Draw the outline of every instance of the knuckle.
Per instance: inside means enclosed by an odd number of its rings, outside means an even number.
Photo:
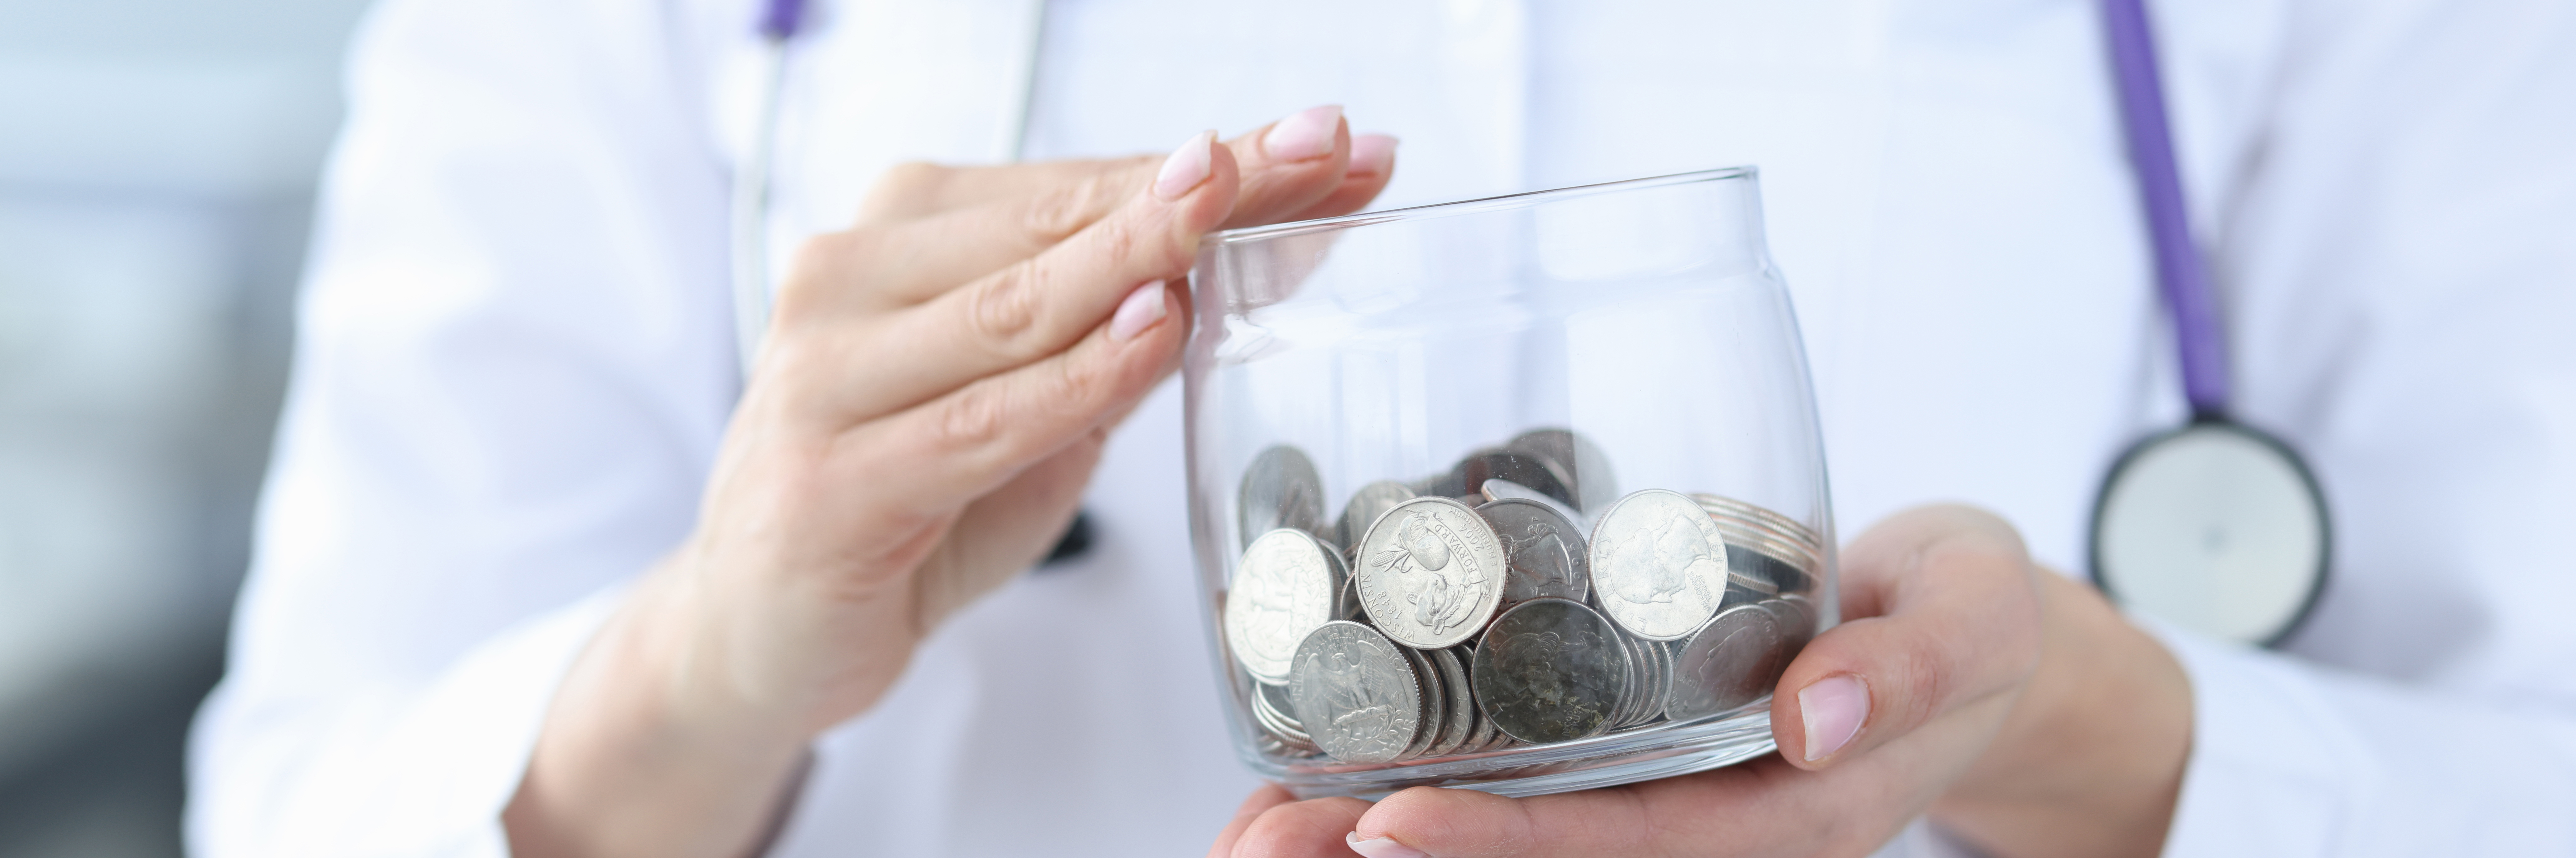
[[[970,335],[996,352],[1009,357],[1021,356],[1030,349],[1040,321],[1039,290],[1033,281],[1035,276],[1030,266],[1020,265],[967,292],[965,312]]]
[[[1000,439],[1004,430],[1006,409],[1003,395],[997,385],[980,383],[965,388],[942,402],[933,425],[939,449],[954,451],[978,449],[990,446]]]
[[[1063,241],[1094,222],[1103,209],[1100,198],[1101,191],[1096,180],[1086,180],[1044,191],[1025,209],[1023,229],[1040,244],[1051,245]]]

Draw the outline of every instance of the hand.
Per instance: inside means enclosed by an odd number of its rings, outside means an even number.
[[[1778,684],[1771,715],[1779,754],[1724,769],[1607,789],[1516,799],[1457,789],[1412,788],[1372,805],[1348,798],[1296,802],[1275,786],[1256,793],[1216,842],[1211,858],[1275,858],[1360,854],[1373,858],[1500,856],[1863,856],[1875,850],[1928,808],[1949,829],[2000,857],[2152,855],[2159,851],[2179,782],[2191,723],[2189,689],[2177,663],[2085,586],[2033,567],[2011,526],[1979,511],[1953,507],[1903,512],[1862,535],[1843,556],[1843,623],[1813,640]]]
[[[526,776],[504,819],[516,855],[736,855],[755,847],[814,734],[870,708],[901,673],[914,647],[947,615],[1031,565],[1066,527],[1108,432],[1177,362],[1188,292],[1165,285],[1188,272],[1201,234],[1221,227],[1342,213],[1366,204],[1391,176],[1392,140],[1350,137],[1337,108],[1316,108],[1223,146],[1202,135],[1167,157],[962,169],[917,165],[896,169],[877,184],[854,227],[809,241],[784,280],[756,367],[720,449],[694,531],[630,593],[560,687]]]

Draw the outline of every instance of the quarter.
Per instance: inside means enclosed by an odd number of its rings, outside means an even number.
[[[1610,621],[1580,603],[1559,599],[1539,599],[1519,605],[1497,619],[1476,648],[1472,669],[1475,703],[1501,730],[1518,740],[1535,743],[1565,742],[1589,737],[1611,729],[1616,708],[1628,693],[1629,657]]]
[[[1403,758],[1422,730],[1422,679],[1402,649],[1366,625],[1335,620],[1315,629],[1297,646],[1289,685],[1294,714],[1316,745],[1333,758],[1349,763],[1389,763]]]
[[[1245,551],[1228,590],[1223,619],[1227,643],[1246,672],[1261,682],[1274,684],[1288,682],[1291,656],[1310,631],[1335,618],[1336,597],[1345,575],[1338,553],[1303,531],[1282,528],[1263,534]]]
[[[1446,497],[1420,497],[1397,505],[1378,519],[1363,538],[1355,558],[1354,582],[1364,611],[1377,628],[1399,643],[1421,649],[1436,649],[1456,645],[1476,635],[1496,611],[1502,597],[1506,569],[1504,549],[1492,529],[1470,506]]]
[[[1729,567],[1723,541],[1714,523],[1693,499],[1672,491],[1648,488],[1623,497],[1603,512],[1589,543],[1589,568],[1594,580],[1594,600],[1612,620],[1633,634],[1654,641],[1674,641],[1692,633],[1718,610],[1728,585]]]

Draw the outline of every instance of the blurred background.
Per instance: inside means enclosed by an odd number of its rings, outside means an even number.
[[[364,0],[0,0],[0,856],[177,856],[185,729],[196,705],[221,672],[224,626],[247,556],[248,530],[291,345],[291,314],[315,179],[339,116],[338,65]]]

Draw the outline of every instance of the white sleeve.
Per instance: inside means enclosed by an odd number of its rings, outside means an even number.
[[[351,115],[325,180],[287,405],[259,523],[256,556],[233,626],[229,675],[200,717],[192,746],[187,837],[196,856],[492,856],[506,853],[497,815],[514,791],[555,684],[629,581],[685,535],[736,388],[724,277],[724,167],[706,137],[698,75],[664,5],[603,0],[392,0],[362,28],[350,75]]]
[[[2214,258],[2228,297],[2240,417],[2286,436],[2313,465],[2334,517],[2333,576],[2312,620],[2278,655],[2165,632],[2195,686],[2195,737],[2166,854],[2267,856],[2576,855],[2576,585],[2565,533],[2576,516],[2576,62],[2576,4],[2495,0],[2320,0],[2295,5],[2287,57],[2242,187],[2220,199]]]

